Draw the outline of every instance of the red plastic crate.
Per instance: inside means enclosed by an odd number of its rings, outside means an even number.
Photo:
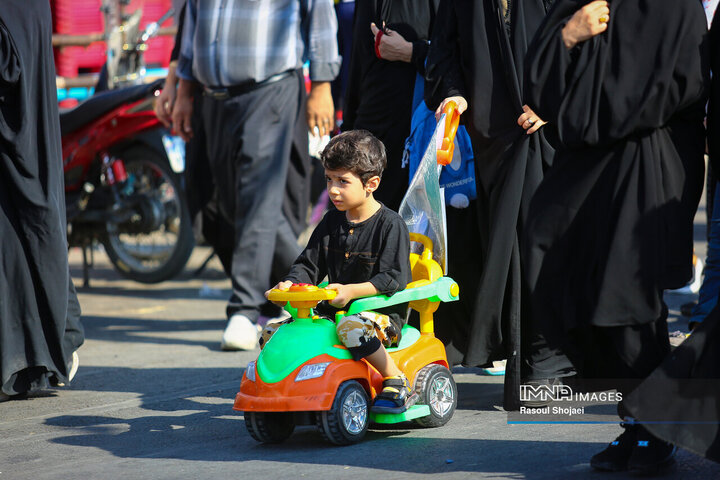
[[[53,16],[53,32],[61,34],[81,34],[102,33],[104,29],[104,21],[100,8],[103,0],[50,0]],[[57,74],[61,76],[74,77],[83,72],[98,72],[106,60],[106,47],[104,42],[96,42],[87,47],[64,47],[55,49],[55,58]],[[174,42],[173,37],[157,37],[148,42],[148,48],[144,55],[145,61],[148,66],[167,66]],[[132,12],[141,7],[144,13],[141,22],[141,30],[149,23],[158,19],[172,6],[171,0],[134,0],[125,8],[124,12]],[[163,26],[172,26],[172,17]]]

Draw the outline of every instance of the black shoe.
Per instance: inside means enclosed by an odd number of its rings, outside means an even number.
[[[628,469],[632,474],[639,475],[655,475],[663,472],[675,462],[674,456],[676,452],[677,448],[673,445],[657,438],[651,434],[643,427],[638,426],[637,441],[628,462]]]
[[[409,408],[416,403],[419,397],[417,393],[413,392],[410,388],[409,383],[405,375],[388,377],[383,380],[383,390],[377,396],[371,408],[371,412],[378,413],[389,413],[393,414],[405,412]]]
[[[612,442],[602,451],[594,455],[590,461],[590,466],[597,470],[617,472],[624,471],[628,469],[628,463],[632,455],[635,446],[637,442],[637,434],[638,426],[622,423],[620,425],[626,430]]]

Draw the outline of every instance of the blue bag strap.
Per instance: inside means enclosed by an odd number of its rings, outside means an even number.
[[[420,103],[424,98],[424,78],[418,73],[415,80],[413,101],[412,106],[412,111],[414,112]]]

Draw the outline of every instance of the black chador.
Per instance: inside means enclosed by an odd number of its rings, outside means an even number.
[[[448,209],[449,273],[461,284],[461,301],[442,305],[438,315],[437,334],[446,343],[450,362],[474,366],[507,358],[505,409],[516,409],[520,377],[520,328],[524,305],[522,281],[521,240],[531,198],[552,161],[554,151],[545,139],[543,129],[529,136],[517,122],[525,103],[523,81],[523,62],[532,37],[545,16],[548,3],[541,0],[487,1],[460,0],[443,2],[439,9],[427,63],[426,101],[433,110],[444,98],[461,94],[468,102],[469,108],[462,117],[472,140],[475,158],[478,199],[465,210]]]
[[[568,50],[563,43],[561,29],[583,2],[558,0],[538,34],[526,60],[526,91],[531,107],[549,123],[547,132],[555,135],[556,161],[538,189],[530,208],[524,253],[531,292],[533,318],[541,327],[550,345],[562,348],[583,378],[642,379],[660,363],[669,348],[663,290],[684,285],[691,275],[692,221],[703,188],[704,118],[709,79],[706,21],[700,3],[693,0],[613,0],[607,31]]]
[[[629,413],[643,423],[650,432],[660,438],[720,463],[720,306],[716,306],[692,333],[624,402]],[[720,159],[720,75],[713,73],[707,123],[708,129],[707,135],[710,160]],[[711,68],[713,72],[720,72],[720,22],[716,13],[710,33]],[[714,171],[720,171],[720,165],[713,164]]]
[[[5,395],[21,394],[36,388],[44,388],[55,382],[66,382],[73,352],[83,343],[82,329],[79,322],[80,310],[68,269],[62,156],[51,37],[52,27],[49,4],[46,0],[3,0],[0,10],[0,388]]]

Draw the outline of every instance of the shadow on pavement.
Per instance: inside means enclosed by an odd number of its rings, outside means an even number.
[[[627,478],[623,476],[602,474],[592,471],[587,462],[592,454],[604,447],[601,443],[554,441],[552,428],[532,429],[510,426],[516,433],[509,435],[495,413],[485,411],[487,404],[474,404],[467,398],[480,384],[459,384],[463,408],[478,410],[471,420],[479,431],[487,430],[483,439],[453,438],[453,431],[461,431],[468,419],[453,418],[448,424],[437,429],[425,429],[409,424],[377,427],[373,425],[363,441],[350,447],[338,447],[326,443],[314,427],[298,427],[291,437],[283,443],[274,445],[256,443],[246,431],[242,413],[231,410],[242,372],[240,368],[163,368],[143,369],[98,367],[76,379],[71,390],[105,392],[110,395],[126,392],[139,392],[140,398],[110,403],[106,412],[94,408],[92,414],[64,414],[45,420],[46,425],[63,428],[51,442],[76,447],[87,447],[89,455],[97,448],[120,458],[142,459],[146,458],[206,462],[243,462],[245,473],[270,469],[286,479],[290,473],[302,470],[313,472],[326,466],[369,468],[386,472],[415,474],[490,473],[493,478],[519,479],[524,478]],[[688,453],[681,453],[683,463],[698,461]],[[184,379],[179,389],[178,378]]]
[[[82,316],[86,340],[97,340],[145,344],[202,346],[214,351],[220,351],[220,334],[228,322],[224,319],[213,319],[181,320],[175,319],[102,317],[98,316]],[[218,338],[212,341],[194,340],[187,338],[178,338],[176,334],[184,332],[205,331],[216,330]]]
[[[189,282],[213,282],[227,280],[224,271],[209,267],[198,276],[194,276],[195,269],[187,268],[170,280],[154,284],[143,284],[131,281],[125,278],[107,263],[99,263],[89,270],[89,287],[82,287],[82,267],[76,263],[71,263],[70,271],[75,283],[78,293],[90,295],[101,295],[155,299],[196,299],[201,298],[227,300],[231,292],[228,281],[228,288],[214,289],[210,295],[203,297],[200,292],[200,287],[192,286],[185,286]],[[127,287],[134,284],[134,288]]]
[[[576,467],[579,458],[585,460],[598,446],[583,443],[516,440],[475,440],[456,438],[437,438],[434,428],[423,432],[414,427],[397,426],[393,428],[372,429],[361,443],[348,447],[339,447],[327,444],[313,427],[299,427],[285,443],[274,445],[256,443],[247,433],[240,412],[232,412],[230,402],[217,403],[211,397],[198,400],[186,398],[164,404],[143,404],[144,408],[173,410],[174,415],[151,415],[138,418],[122,418],[106,416],[60,416],[46,420],[48,425],[67,428],[69,435],[52,440],[64,445],[104,450],[119,458],[160,458],[208,462],[270,462],[278,469],[284,464],[291,468],[299,468],[303,464],[318,466],[331,465],[420,474],[444,474],[452,472],[497,472],[496,478],[532,478],[537,469],[532,463],[517,460],[531,451],[533,459],[544,456],[554,459],[552,469],[561,471]],[[577,474],[592,474],[588,465]],[[222,399],[233,391],[216,392]],[[442,429],[453,431],[452,421]],[[381,452],[392,452],[392,457],[386,457]],[[413,437],[405,436],[412,429]],[[347,455],[349,448],[353,450],[353,455]],[[478,428],[483,428],[479,418]]]
[[[172,287],[161,284],[156,284],[159,286],[140,288],[126,288],[127,280],[123,283],[118,282],[118,286],[95,286],[91,283],[89,288],[80,287],[78,282],[76,282],[76,288],[78,293],[88,295],[100,295],[122,297],[129,297],[156,300],[171,300],[182,299],[193,300],[197,299],[220,300],[225,301],[230,297],[231,289],[223,289],[213,290],[211,294],[207,296],[203,296],[199,288],[184,288]]]
[[[457,409],[462,410],[498,411],[502,405],[504,387],[502,383],[480,383],[470,382],[466,383],[459,381],[456,375],[456,382],[458,389],[458,402]]]

